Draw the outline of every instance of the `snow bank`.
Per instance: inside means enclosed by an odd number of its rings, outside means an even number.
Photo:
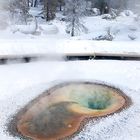
[[[33,18],[33,21],[26,25],[13,25],[11,28],[11,30],[14,34],[16,32],[20,32],[26,34],[34,34],[36,32],[37,28],[37,23],[36,18]]]
[[[51,24],[47,24],[45,25],[39,25],[39,30],[43,32],[43,33],[48,35],[51,34],[49,35],[53,34],[57,34],[59,31],[56,25]]]
[[[10,56],[14,55],[18,56],[23,55],[42,55],[59,54],[63,55],[68,54],[89,54],[93,55],[96,53],[116,54],[140,55],[140,47],[139,42],[135,42],[129,41],[131,42],[125,42],[117,41],[115,42],[105,41],[79,40],[73,40],[57,39],[59,40],[53,39],[36,39],[38,40],[32,39],[28,40],[24,39],[23,40],[19,39],[21,40],[0,40],[0,55],[3,56]]]
[[[135,20],[136,16],[135,14],[131,13],[131,11],[126,11],[131,15],[129,16],[119,16],[115,19],[110,20],[102,19],[102,16],[90,17],[86,17],[88,18],[84,19],[84,24],[88,29],[88,34],[82,34],[81,36],[73,37],[76,39],[85,40],[83,39],[93,40],[94,38],[98,38],[100,36],[104,36],[108,34],[108,33],[107,29],[110,28],[110,32],[113,36],[114,37],[113,41],[133,41],[131,40],[139,41],[140,39],[140,29],[139,22]],[[134,40],[129,37],[132,36],[136,38]]]

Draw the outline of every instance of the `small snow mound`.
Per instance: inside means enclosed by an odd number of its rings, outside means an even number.
[[[138,38],[137,37],[134,33],[132,34],[133,33],[129,34],[128,33],[128,38],[130,38],[130,40],[134,40]]]
[[[20,32],[26,34],[34,34],[36,32],[37,28],[37,22],[35,18],[34,19],[31,23],[30,21],[30,24],[26,25],[15,25],[11,27],[11,30],[14,34],[16,32]]]
[[[34,26],[28,25],[16,25],[16,26],[12,28],[12,32],[14,33],[18,31],[25,34],[32,34],[36,32],[34,31],[36,31]]]
[[[46,24],[48,25],[41,25],[39,26],[39,30],[40,30],[45,34],[56,34],[60,31],[59,30],[56,25],[50,24]]]
[[[108,20],[112,19],[112,16],[109,14],[104,14],[103,16],[102,14],[102,19],[104,19]]]
[[[120,13],[121,14],[119,15],[123,17],[130,16],[134,17],[135,16],[133,12],[130,10],[124,10],[124,11]]]
[[[100,15],[100,10],[97,8],[92,8],[92,13],[93,11],[94,16],[96,16]]]

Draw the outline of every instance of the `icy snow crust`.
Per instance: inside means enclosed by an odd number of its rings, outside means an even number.
[[[11,136],[6,131],[6,125],[11,116],[15,114],[18,110],[45,90],[59,83],[66,81],[77,81],[81,80],[94,81],[98,82],[101,81],[110,85],[112,85],[122,90],[132,99],[133,103],[129,109],[125,110],[118,114],[104,118],[100,120],[95,121],[91,121],[85,126],[81,132],[73,137],[73,140],[80,140],[78,139],[87,140],[97,140],[101,139],[102,140],[125,140],[123,139],[132,140],[138,140],[140,135],[139,136],[140,128],[140,120],[139,122],[140,114],[140,82],[138,82],[140,79],[140,66],[139,62],[121,61],[93,61],[59,62],[45,62],[41,61],[36,63],[11,65],[0,66],[0,78],[1,76],[0,85],[0,125],[0,140],[20,140],[20,138]]]

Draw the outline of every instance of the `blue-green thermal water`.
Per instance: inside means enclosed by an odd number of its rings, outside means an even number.
[[[78,93],[71,94],[71,99],[75,102],[79,104],[84,107],[91,109],[105,109],[110,105],[111,105],[113,101],[111,97],[111,94],[110,93],[94,92],[86,92],[82,93],[76,92]]]

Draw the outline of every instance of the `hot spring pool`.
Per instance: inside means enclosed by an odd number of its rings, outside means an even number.
[[[18,133],[19,133],[28,138],[35,140],[54,140],[64,138],[70,136],[75,133],[76,133],[85,119],[88,118],[94,119],[94,118],[106,116],[122,110],[123,108],[127,106],[128,102],[128,97],[121,91],[115,88],[105,85],[87,82],[70,82],[72,83],[61,84],[53,87],[31,102],[23,109],[17,114],[17,120],[16,125]]]

